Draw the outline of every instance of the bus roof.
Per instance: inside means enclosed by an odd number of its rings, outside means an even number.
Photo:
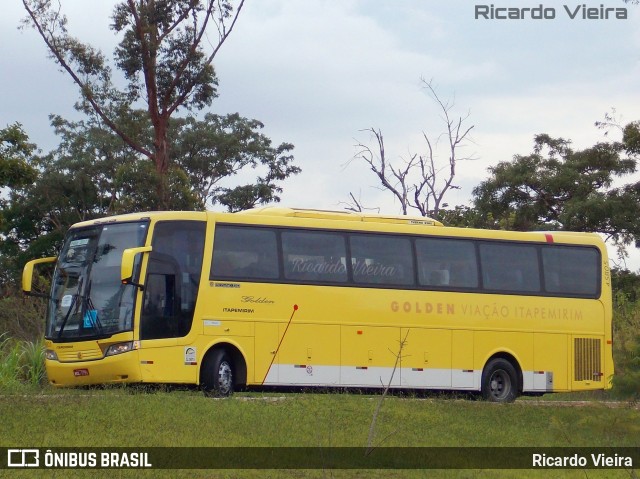
[[[466,228],[444,226],[442,222],[426,217],[415,217],[399,215],[380,215],[357,212],[266,206],[233,213],[206,211],[154,211],[135,213],[95,219],[75,224],[71,228],[125,221],[154,220],[205,220],[214,216],[216,221],[246,222],[244,218],[248,221],[263,224],[279,223],[295,224],[299,219],[303,223],[310,224],[320,222],[327,228],[327,222],[337,221],[336,227],[343,230],[350,223],[358,230],[394,231],[408,233],[407,226],[417,227],[421,234],[426,234],[425,228],[432,228],[433,234],[457,237],[471,237],[481,239],[498,239],[556,243],[599,245],[600,249],[605,251],[604,243],[601,237],[596,233],[561,231],[514,231]]]
[[[407,224],[443,227],[443,223],[428,217],[416,217],[397,215],[380,215],[358,212],[292,208],[267,206],[243,211],[238,214],[266,216],[291,217],[317,219],[337,220],[367,222],[372,222],[402,224]]]

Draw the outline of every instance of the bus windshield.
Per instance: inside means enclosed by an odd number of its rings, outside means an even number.
[[[133,312],[135,288],[121,283],[120,270],[122,251],[128,248],[141,246],[144,242],[148,228],[148,221],[109,224],[101,224],[83,228],[71,229],[67,235],[57,263],[53,279],[52,293],[48,309],[45,338],[55,340],[76,340],[80,338],[84,340],[100,337],[107,337],[119,332],[131,330],[133,326]]]

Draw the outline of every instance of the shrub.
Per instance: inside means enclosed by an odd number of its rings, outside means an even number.
[[[15,340],[6,333],[0,334],[0,389],[6,390],[10,390],[19,388],[26,384],[33,386],[41,386],[45,377],[44,354],[44,342],[42,338],[36,341]]]
[[[623,291],[618,291],[614,298],[614,315],[613,332],[614,360],[616,371],[613,380],[613,392],[618,396],[636,399],[640,398],[640,301],[636,301]]]
[[[22,293],[12,293],[0,299],[0,331],[6,332],[10,337],[22,340],[33,341],[39,340],[44,335],[44,322],[46,307],[46,302],[42,299],[33,297],[27,298],[22,297]]]

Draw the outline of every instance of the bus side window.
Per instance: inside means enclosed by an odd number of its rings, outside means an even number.
[[[420,238],[415,241],[419,271],[419,285],[436,287],[469,289],[478,287],[478,270],[474,242],[469,240],[448,238]]]
[[[597,249],[589,247],[561,246],[546,246],[542,248],[542,260],[544,272],[545,291],[554,294],[565,294],[596,297],[599,292],[599,274],[600,254]]]
[[[356,283],[387,285],[414,285],[413,255],[410,240],[406,238],[388,235],[358,234],[351,234],[350,239],[353,273],[353,278]]]
[[[485,289],[497,291],[520,292],[537,292],[541,290],[537,248],[533,245],[521,244],[512,244],[497,242],[482,242],[479,247],[483,276],[483,285]]]
[[[302,231],[291,230],[282,232],[282,247],[284,258],[285,272],[285,279],[289,280],[322,283],[345,283],[347,279],[346,258],[346,249],[344,235],[330,232]]]
[[[231,279],[240,280],[261,279],[266,280],[279,278],[279,274],[277,244],[275,231],[264,228],[231,226],[227,225],[217,225],[214,240],[214,249],[211,267],[210,279]]]

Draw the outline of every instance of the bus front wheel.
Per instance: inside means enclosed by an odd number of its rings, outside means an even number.
[[[218,349],[208,356],[203,367],[202,382],[205,392],[218,397],[226,397],[232,395],[234,388],[234,371],[232,361],[225,351]]]
[[[515,368],[508,360],[501,358],[495,358],[489,362],[483,370],[482,377],[481,391],[484,399],[493,402],[512,402],[516,399],[518,391],[518,376]]]

